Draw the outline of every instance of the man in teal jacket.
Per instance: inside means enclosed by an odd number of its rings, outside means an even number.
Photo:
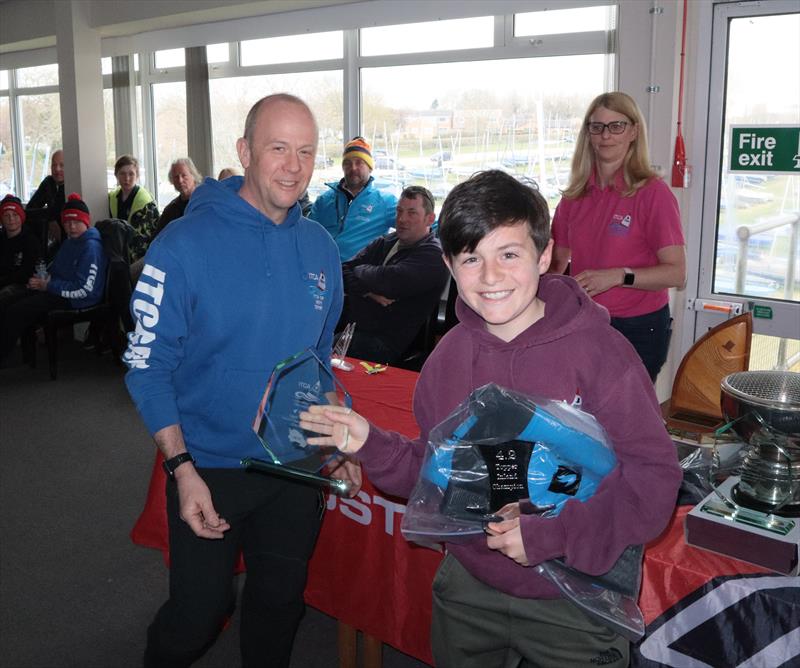
[[[371,173],[375,165],[370,146],[362,137],[354,137],[344,148],[342,164],[344,176],[340,181],[325,184],[330,188],[315,200],[308,217],[322,224],[336,242],[342,261],[348,260],[375,239],[387,233],[394,224],[397,200],[394,195],[377,189]]]

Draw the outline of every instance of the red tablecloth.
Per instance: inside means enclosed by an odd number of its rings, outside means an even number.
[[[309,570],[306,599],[309,604],[421,660],[432,663],[429,645],[431,583],[442,554],[405,542],[398,529],[404,508],[401,500],[381,494],[367,480],[355,499],[329,498],[327,512]],[[713,607],[713,589],[728,577],[743,578],[745,574],[764,574],[764,569],[685,545],[682,521],[689,507],[678,508],[664,534],[646,547],[642,590],[639,603],[653,639],[646,637],[641,652],[635,650],[632,664],[642,666],[701,664],[667,663],[663,657],[692,656],[713,665],[730,665],[719,661],[719,648],[705,639],[696,649],[688,641],[677,650],[668,648],[660,638],[676,635],[669,627],[670,619],[687,606],[707,597]],[[336,372],[353,397],[354,408],[380,427],[394,429],[412,438],[419,433],[410,406],[417,374],[394,368],[368,377],[358,365],[353,372]],[[168,560],[163,471],[157,458],[151,479],[146,505],[130,536],[137,544],[160,549]],[[747,656],[769,641],[769,636],[753,644],[752,638],[731,637],[724,649],[730,653],[732,644],[746,646],[735,656]],[[790,603],[782,609],[781,625],[800,619],[800,603]],[[721,634],[735,612],[729,611],[718,625]],[[784,578],[786,585],[796,589],[800,586],[800,578]],[[692,638],[691,628],[683,628],[680,635]],[[763,582],[774,588],[774,579],[765,576]],[[749,609],[742,616],[753,614]]]

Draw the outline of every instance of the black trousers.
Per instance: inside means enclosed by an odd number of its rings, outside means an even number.
[[[612,317],[610,324],[627,338],[635,348],[645,366],[653,383],[666,360],[672,331],[671,326],[672,320],[670,316],[669,307],[665,306],[657,311],[639,316],[624,318]]]
[[[52,310],[70,308],[70,302],[66,299],[47,292],[29,290],[27,294],[13,302],[5,308],[4,316],[0,322],[0,360],[4,359],[13,349],[16,342],[25,331],[25,330],[41,321],[48,312]]]
[[[307,577],[307,563],[315,544],[324,508],[322,494],[315,488],[240,469],[197,469],[210,488],[216,511],[230,523],[231,527],[222,540],[199,539],[180,518],[176,483],[168,479],[166,492],[170,548],[170,598],[160,609],[148,630],[148,642],[144,662],[145,668],[177,668],[192,665],[214,641],[234,607],[233,575],[239,552],[243,552],[247,571],[241,604],[240,647],[243,667],[288,667],[296,629],[304,611],[303,594]]]

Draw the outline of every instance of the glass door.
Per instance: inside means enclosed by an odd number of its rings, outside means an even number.
[[[722,319],[747,309],[753,313],[754,335],[751,354],[750,369],[789,369],[800,372],[800,39],[800,14],[796,0],[767,0],[763,2],[717,4],[714,9],[709,100],[705,190],[698,297],[693,304],[697,312],[695,340]]]

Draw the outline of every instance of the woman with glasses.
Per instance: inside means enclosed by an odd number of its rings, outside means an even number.
[[[609,310],[612,325],[633,344],[654,382],[666,358],[671,333],[668,288],[682,288],[686,279],[685,246],[677,200],[664,182],[650,166],[644,118],[635,101],[625,93],[612,92],[599,95],[589,106],[579,133],[573,158],[569,185],[563,192],[552,223],[554,247],[550,272],[563,273],[569,264],[571,274],[590,296]]]

